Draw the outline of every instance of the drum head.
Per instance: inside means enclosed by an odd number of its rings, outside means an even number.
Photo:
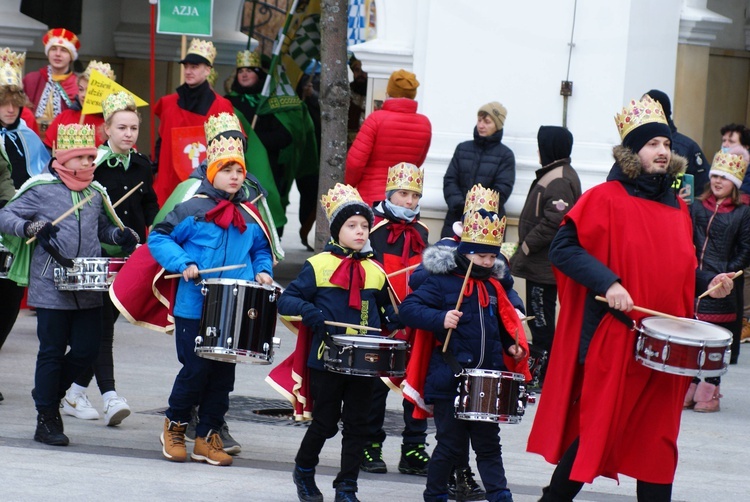
[[[333,340],[337,343],[343,345],[367,346],[391,345],[396,346],[403,345],[407,342],[400,340],[383,337],[368,335],[332,335]]]
[[[646,318],[641,321],[642,326],[648,333],[656,338],[660,338],[665,339],[669,337],[682,339],[689,342],[694,342],[699,344],[703,342],[709,346],[727,346],[732,336],[730,331],[722,327],[706,322],[693,319],[683,318],[679,321],[655,316]]]

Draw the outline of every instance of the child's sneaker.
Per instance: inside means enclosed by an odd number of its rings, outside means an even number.
[[[400,473],[427,476],[428,464],[430,457],[425,450],[427,444],[422,443],[418,444],[403,444],[401,457],[398,468]]]
[[[382,443],[370,443],[365,446],[363,458],[360,468],[363,471],[373,473],[387,473],[387,467],[382,457]]]
[[[334,502],[360,502],[356,495],[357,490],[357,486],[356,482],[348,481],[341,481],[335,488],[335,497]]]
[[[238,455],[241,451],[241,445],[230,435],[227,423],[225,421],[224,424],[220,427],[219,431],[219,435],[222,441],[224,453],[225,452],[230,455]]]
[[[85,393],[74,393],[69,389],[61,402],[60,408],[62,413],[77,418],[85,420],[95,420],[100,418],[98,413],[89,401]]]
[[[316,484],[314,479],[315,473],[315,469],[306,470],[302,470],[299,466],[295,466],[293,473],[293,479],[297,489],[298,498],[300,502],[323,502],[324,500],[323,496]]]
[[[131,414],[131,410],[125,398],[119,396],[115,396],[106,401],[103,409],[105,424],[107,426],[115,426],[119,424],[127,417]]]
[[[191,457],[192,461],[205,462],[217,466],[227,466],[231,465],[233,461],[232,457],[223,451],[223,445],[218,432],[211,430],[206,437],[196,437],[195,443]]]

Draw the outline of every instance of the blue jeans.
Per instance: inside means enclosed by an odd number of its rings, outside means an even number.
[[[98,307],[93,309],[67,310],[37,308],[37,334],[39,341],[39,348],[36,364],[34,399],[37,410],[57,410],[59,403],[74,380],[91,365],[97,356],[102,330],[102,308]]]
[[[453,399],[434,400],[434,418],[437,431],[436,435],[437,443],[428,466],[428,472],[424,500],[440,500],[447,495],[447,485],[450,473],[454,465],[464,465],[468,454],[469,440],[476,455],[477,467],[487,494],[487,500],[494,501],[508,488],[502,458],[498,424],[494,423],[456,419],[454,415],[455,408]]]
[[[199,330],[200,320],[176,317],[175,339],[178,359],[183,365],[175,380],[169,400],[169,407],[166,412],[166,416],[173,421],[186,423],[191,419],[191,406],[198,405],[199,422],[196,428],[196,436],[205,437],[210,430],[218,431],[224,422],[224,417],[229,407],[229,393],[233,390],[236,364],[201,358],[195,352],[195,338]]]

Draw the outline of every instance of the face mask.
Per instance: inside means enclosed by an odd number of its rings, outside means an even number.
[[[729,153],[730,147],[728,147],[722,146],[721,149],[722,153]]]

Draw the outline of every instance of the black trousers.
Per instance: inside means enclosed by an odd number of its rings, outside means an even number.
[[[339,420],[343,421],[340,470],[333,483],[334,488],[342,481],[357,482],[359,471],[359,467],[363,459],[370,402],[375,378],[341,374],[325,371],[310,369],[311,392],[313,400],[313,419],[303,439],[295,459],[296,464],[302,468],[311,469],[319,464],[319,455],[327,439],[333,438],[339,431]]]
[[[0,349],[14,326],[19,312],[25,288],[18,286],[15,282],[8,279],[0,279]]]
[[[570,480],[569,478],[578,449],[580,439],[576,439],[564,454],[553,474],[549,485],[543,489],[543,495],[539,502],[567,502],[572,501],[581,489],[584,483]],[[672,484],[658,484],[637,480],[637,501],[642,502],[671,502]]]
[[[102,316],[103,322],[102,335],[97,358],[93,365],[85,370],[74,382],[83,387],[88,387],[95,374],[98,387],[102,395],[106,392],[115,390],[113,351],[114,325],[119,313],[107,293],[103,297],[104,304],[102,308]]]
[[[385,417],[387,399],[390,389],[381,379],[375,377],[374,388],[372,394],[372,400],[367,427],[367,442],[378,443],[383,443],[386,438],[386,434],[383,428]],[[414,404],[403,398],[403,412],[404,428],[402,434],[402,440],[403,444],[424,444],[426,441],[427,419],[413,419]]]
[[[529,322],[529,328],[532,334],[534,346],[550,352],[555,331],[555,317],[557,294],[557,286],[554,284],[545,284],[537,283],[527,279],[526,282],[526,306],[528,315],[536,317]]]

